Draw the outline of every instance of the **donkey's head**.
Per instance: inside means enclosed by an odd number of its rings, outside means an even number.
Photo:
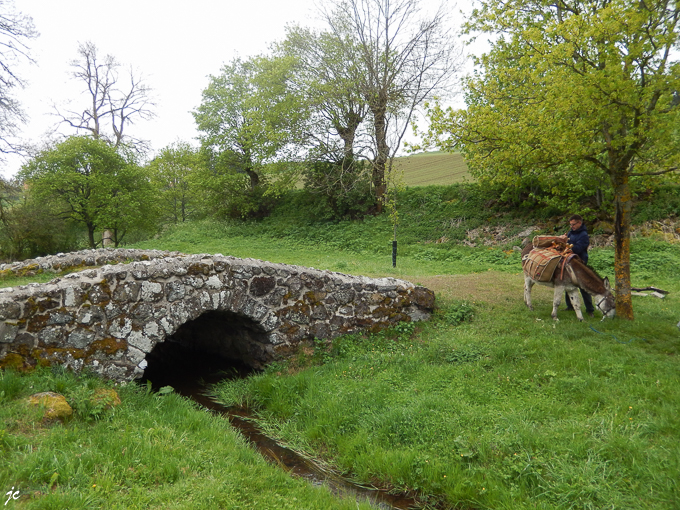
[[[615,298],[611,290],[611,286],[607,277],[606,276],[603,280],[605,290],[604,294],[596,296],[596,305],[598,309],[602,312],[604,318],[613,318],[616,312],[615,307],[616,307]]]

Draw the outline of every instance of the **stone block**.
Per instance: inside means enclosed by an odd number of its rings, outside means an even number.
[[[93,304],[106,304],[111,300],[111,296],[109,287],[101,284],[96,284],[89,290],[88,297],[89,301]]]
[[[132,263],[131,268],[131,273],[134,279],[139,280],[146,280],[149,276],[150,263],[147,261],[136,262]]]
[[[434,308],[435,299],[435,295],[433,291],[429,289],[422,287],[415,287],[412,292],[412,300],[415,304],[419,306],[430,310]]]
[[[30,406],[37,407],[39,406],[44,408],[43,419],[48,422],[57,420],[62,421],[68,420],[73,415],[73,410],[66,400],[65,396],[52,392],[44,392],[35,394],[29,397],[28,402]]]
[[[78,312],[76,319],[77,322],[81,324],[88,325],[101,322],[106,319],[106,315],[103,309],[99,306],[83,306]]]
[[[137,301],[140,291],[141,287],[141,283],[135,281],[133,282],[122,282],[118,284],[113,292],[112,297],[114,301],[122,303],[127,303]]]
[[[65,333],[62,327],[51,326],[50,327],[46,327],[40,330],[37,335],[40,342],[46,345],[57,345],[64,341]]]
[[[143,281],[141,285],[141,290],[140,297],[142,301],[146,301],[157,302],[163,298],[163,285],[157,282],[147,281]]]
[[[133,331],[127,336],[127,341],[129,345],[135,347],[144,352],[148,353],[152,350],[155,343],[150,339],[143,333],[139,331]]]
[[[78,307],[82,305],[85,299],[85,292],[77,286],[68,286],[64,291],[64,299],[63,303],[64,307],[71,308]]]
[[[223,287],[223,283],[217,275],[212,275],[214,276],[211,276],[206,280],[205,284],[208,288],[216,290],[220,289]]]
[[[16,319],[20,318],[21,312],[21,306],[17,302],[12,299],[8,300],[0,300],[0,320],[7,320]]]
[[[131,319],[128,317],[121,317],[111,320],[108,329],[110,335],[116,338],[120,339],[124,339],[131,333],[133,324]]]
[[[270,293],[276,286],[276,279],[272,276],[259,276],[251,279],[250,286],[250,294],[256,297],[261,297],[266,295]]]
[[[61,311],[57,311],[50,314],[48,319],[46,323],[48,325],[63,325],[72,323],[75,320],[73,314]]]
[[[82,328],[78,328],[69,334],[66,343],[76,348],[83,349],[89,346],[95,338],[95,332]]]
[[[161,326],[155,321],[152,321],[145,324],[142,329],[145,336],[152,340],[157,341],[161,341],[165,338],[165,333]]]
[[[174,281],[166,283],[165,287],[166,291],[166,297],[167,301],[171,302],[176,301],[183,299],[187,294],[185,286],[183,282],[179,281]]]
[[[16,338],[19,330],[19,324],[15,321],[2,321],[0,324],[0,343],[9,343],[13,342]]]

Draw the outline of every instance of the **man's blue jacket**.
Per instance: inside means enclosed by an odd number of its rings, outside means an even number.
[[[570,230],[567,234],[569,241],[569,243],[573,245],[572,252],[579,256],[583,262],[587,264],[588,260],[588,255],[589,237],[585,225],[582,224],[577,230]]]

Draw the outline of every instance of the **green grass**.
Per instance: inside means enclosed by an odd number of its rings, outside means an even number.
[[[220,386],[216,392],[224,402],[248,405],[259,413],[262,424],[271,434],[309,455],[321,456],[363,481],[378,479],[401,488],[421,491],[446,505],[479,508],[675,508],[680,496],[680,453],[678,449],[680,397],[678,364],[677,297],[668,302],[643,298],[636,303],[637,321],[580,322],[565,312],[559,324],[550,320],[550,293],[543,293],[533,314],[522,306],[519,287],[516,293],[497,297],[493,302],[440,301],[441,308],[432,322],[418,326],[416,333],[406,325],[390,333],[340,338],[327,353],[318,347],[314,355],[301,356],[287,366],[275,366],[265,374]]]
[[[391,225],[385,217],[338,223],[314,223],[292,202],[260,222],[195,222],[166,229],[163,235],[133,247],[251,257],[369,276],[393,276],[423,284],[436,292],[438,309],[430,322],[369,336],[338,338],[328,350],[318,341],[289,361],[274,364],[263,374],[215,388],[223,402],[249,405],[256,411],[263,427],[292,447],[338,467],[359,481],[418,491],[447,508],[544,509],[638,508],[674,509],[680,499],[680,420],[679,321],[680,246],[648,238],[632,240],[633,286],[653,285],[671,292],[665,299],[634,297],[635,321],[576,321],[572,313],[559,312],[560,322],[550,320],[552,289],[533,287],[534,313],[523,306],[520,256],[494,228],[502,223],[507,240],[533,220],[494,217],[473,187],[457,186],[410,189],[402,198],[398,267],[391,264]],[[120,388],[122,406],[98,416],[84,404],[70,423],[43,427],[22,403],[28,394],[49,389],[64,393],[77,404],[100,381],[43,371],[22,376],[5,371],[0,382],[0,484],[18,487],[23,496],[17,507],[39,508],[345,508],[345,504],[264,463],[226,424],[175,395],[156,396],[130,386]],[[591,251],[590,262],[602,275],[613,276],[613,250],[597,248]],[[463,246],[459,241],[467,230],[487,228],[496,245]]]
[[[5,287],[10,287],[15,286],[24,285],[28,283],[45,283],[50,281],[55,278],[56,274],[48,272],[44,272],[36,275],[27,277],[13,276],[6,276],[0,277],[0,288]]]
[[[228,420],[208,413],[176,394],[157,395],[131,384],[115,388],[119,392],[122,404],[112,409],[95,413],[84,403],[88,394],[106,383],[98,379],[74,376],[60,371],[41,370],[30,374],[20,375],[10,371],[0,373],[0,485],[8,491],[13,487],[19,491],[19,501],[10,501],[6,508],[45,509],[238,509],[357,509],[357,503],[338,499],[324,488],[314,487],[302,480],[290,477],[284,470],[269,464],[232,429]],[[66,423],[42,424],[39,411],[29,409],[25,403],[27,396],[40,391],[62,392],[76,409],[75,417]]]

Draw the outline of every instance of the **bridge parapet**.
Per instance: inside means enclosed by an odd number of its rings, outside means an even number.
[[[85,368],[116,380],[130,380],[142,374],[145,358],[157,343],[168,340],[199,346],[221,356],[237,359],[257,369],[278,357],[294,351],[299,343],[314,338],[330,340],[340,335],[360,331],[375,331],[403,321],[428,320],[434,305],[434,292],[406,281],[390,278],[374,279],[315,269],[219,255],[187,255],[159,251],[109,249],[85,251],[11,266],[12,272],[62,269],[72,267],[102,265],[57,278],[48,283],[0,289],[0,366],[26,367],[31,365],[59,363],[79,371]]]

